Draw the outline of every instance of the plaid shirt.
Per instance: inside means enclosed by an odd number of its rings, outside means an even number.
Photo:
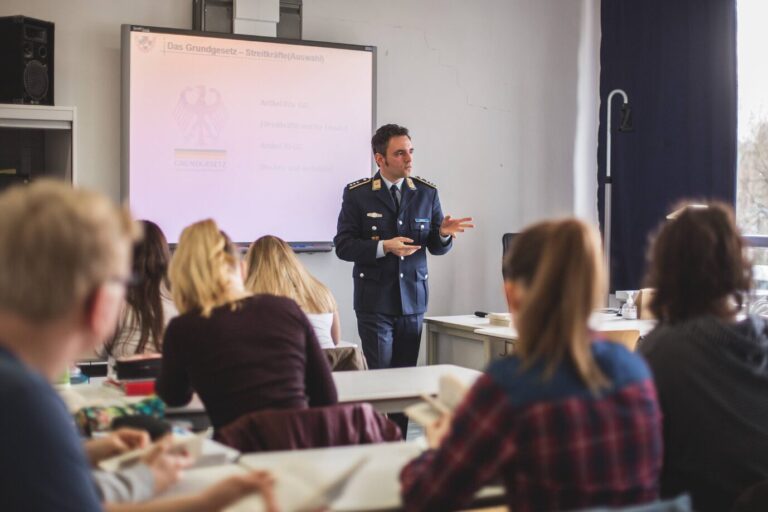
[[[618,344],[598,342],[593,344],[593,353],[602,370],[612,382],[611,388],[596,395],[589,392],[569,363],[563,363],[549,380],[542,380],[543,364],[537,364],[522,370],[519,358],[513,357],[494,363],[473,387],[457,410],[449,433],[439,449],[427,451],[406,465],[401,474],[403,506],[408,511],[445,511],[468,505],[479,488],[495,479],[502,479],[506,488],[508,506],[515,512],[579,509],[596,505],[620,505],[650,502],[658,497],[658,480],[662,458],[661,417],[654,386],[648,369],[642,360]]]

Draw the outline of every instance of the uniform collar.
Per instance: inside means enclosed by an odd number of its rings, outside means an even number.
[[[402,178],[396,182],[391,182],[385,178],[383,176],[379,170],[379,175],[382,180],[384,183],[386,190],[390,190],[392,185],[395,185],[398,189],[398,190],[402,192],[402,185],[404,181],[404,178]]]

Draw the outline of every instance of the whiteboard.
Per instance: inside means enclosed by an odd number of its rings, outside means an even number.
[[[344,185],[372,173],[370,138],[374,122],[375,88],[375,47],[202,33],[124,25],[122,34],[123,100],[122,194],[136,217],[154,221],[163,229],[170,243],[176,243],[185,225],[210,217],[236,242],[247,243],[270,233],[293,243],[330,242],[334,235]]]

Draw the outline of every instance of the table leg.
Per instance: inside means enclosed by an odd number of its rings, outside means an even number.
[[[427,361],[427,365],[435,364],[435,339],[437,335],[433,330],[431,325],[428,325],[426,335],[426,348],[427,352],[426,357]]]
[[[483,345],[485,364],[486,368],[491,362],[492,358],[492,342],[490,337],[486,337],[483,341]]]

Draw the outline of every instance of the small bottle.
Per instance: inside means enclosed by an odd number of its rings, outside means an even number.
[[[622,315],[624,319],[629,320],[636,320],[638,316],[637,308],[634,301],[634,294],[636,293],[631,291],[627,293],[627,300],[622,309]]]
[[[70,368],[68,365],[65,370],[54,383],[58,387],[70,387]]]

